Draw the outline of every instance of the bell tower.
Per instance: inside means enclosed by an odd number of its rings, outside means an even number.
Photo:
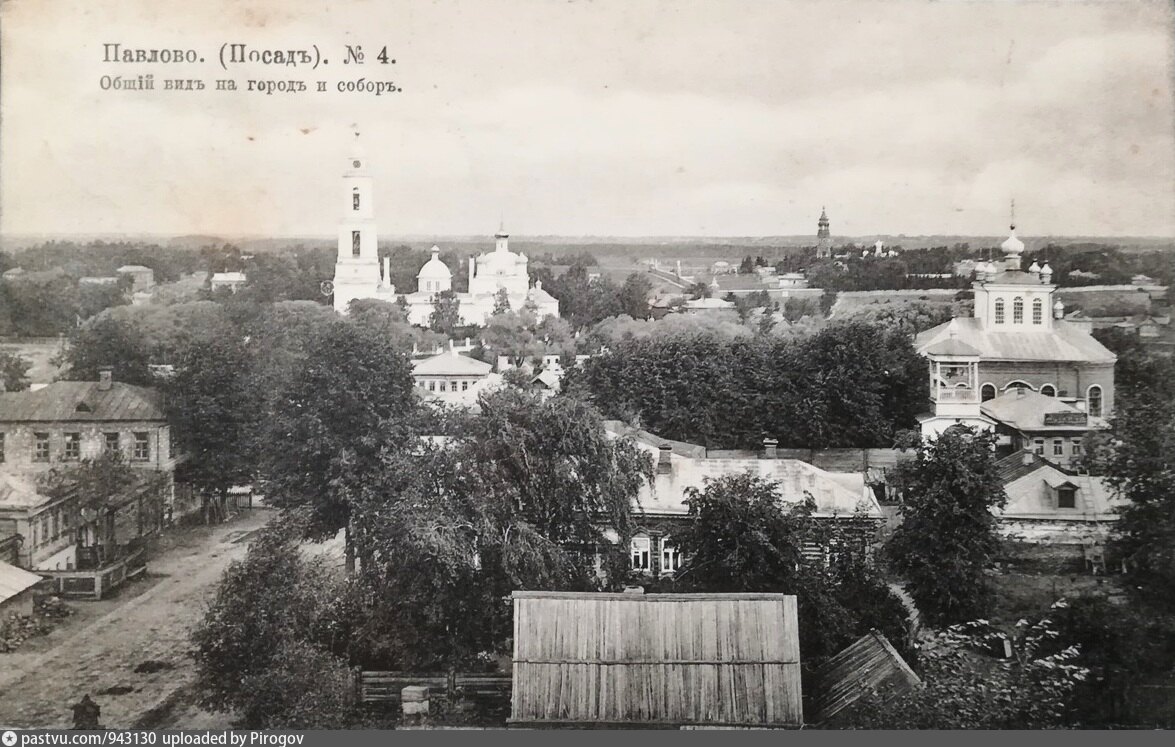
[[[830,223],[825,209],[822,206],[822,211],[818,221],[817,244],[817,258],[830,258],[832,255],[832,241],[830,231]]]
[[[373,208],[373,180],[368,169],[366,156],[357,132],[344,170],[340,205],[342,216],[339,226],[334,284],[334,308],[344,314],[350,302],[358,298],[375,298],[382,281],[378,256],[376,229]]]

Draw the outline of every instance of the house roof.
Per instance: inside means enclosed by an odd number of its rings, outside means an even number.
[[[1007,495],[1006,506],[994,512],[1004,519],[1078,521],[1092,522],[1115,521],[1120,517],[1116,510],[1125,503],[1104,479],[1086,474],[1075,474],[1034,455],[1031,464],[1026,464],[1022,454],[1014,454],[999,461],[1001,475],[1008,475],[1004,479],[1004,488]],[[1063,509],[1056,506],[1053,490],[1063,485],[1071,485],[1076,488],[1076,508]],[[1003,464],[1014,459],[1020,461],[1019,467]]]
[[[24,477],[6,473],[0,473],[0,508],[15,508],[20,509],[34,507],[44,503],[51,499],[40,494],[32,481]]]
[[[142,265],[125,265],[117,268],[117,272],[123,273],[124,272],[141,272],[145,271],[149,272],[153,272],[153,269]]]
[[[0,560],[0,603],[5,602],[35,585],[42,580],[41,576],[16,567]]]
[[[980,355],[979,351],[973,347],[955,337],[949,337],[945,340],[940,340],[930,345],[924,352],[928,355],[970,357],[975,357]]]
[[[483,376],[489,374],[492,369],[492,365],[452,351],[447,351],[419,361],[413,364],[413,374],[419,376],[425,375],[432,376],[458,375],[463,376]]]
[[[981,359],[1015,361],[1047,361],[1113,363],[1117,357],[1081,327],[1062,320],[1054,320],[1052,330],[1031,331],[1024,329],[994,331],[983,328],[983,320],[976,318],[957,318],[917,335],[915,345],[922,355],[933,345],[949,338],[953,330],[959,340],[978,350]]]
[[[686,309],[732,309],[736,306],[734,303],[717,298],[710,297],[691,300],[685,303]]]
[[[996,420],[1022,431],[1045,430],[1070,430],[1085,431],[1092,426],[1088,421],[1084,424],[1065,425],[1045,424],[1045,413],[1066,413],[1085,414],[1080,409],[1055,397],[1049,397],[1027,389],[1008,390],[994,399],[985,402],[980,406],[983,413]]]
[[[247,282],[247,276],[242,272],[222,272],[220,273],[214,273],[211,277],[212,282]]]
[[[113,381],[107,391],[100,390],[98,382],[58,381],[35,391],[0,393],[0,422],[28,421],[43,422],[84,421],[165,421],[166,417],[159,394],[154,390]]]

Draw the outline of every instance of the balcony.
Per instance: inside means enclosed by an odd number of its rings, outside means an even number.
[[[959,387],[951,388],[939,387],[932,391],[932,397],[936,402],[947,403],[979,403],[979,394],[976,390],[969,387]]]

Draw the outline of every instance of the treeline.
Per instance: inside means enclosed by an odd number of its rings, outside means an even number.
[[[568,376],[565,385],[593,400],[609,417],[640,420],[641,426],[663,437],[701,444],[713,448],[758,448],[768,436],[787,448],[890,447],[899,431],[916,427],[915,416],[927,406],[925,363],[914,351],[909,337],[900,330],[858,322],[833,324],[807,337],[757,336],[738,340],[702,333],[624,339]]]

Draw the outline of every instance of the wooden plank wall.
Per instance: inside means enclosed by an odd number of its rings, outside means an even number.
[[[921,681],[880,631],[873,630],[831,658],[820,668],[815,678],[817,685],[816,702],[817,722],[828,722],[862,697],[872,692],[879,692],[891,697],[919,686]]]
[[[515,642],[512,721],[523,723],[592,723],[662,725],[800,726],[802,722],[799,648],[795,596],[759,594],[685,595],[603,594],[515,593]]]

